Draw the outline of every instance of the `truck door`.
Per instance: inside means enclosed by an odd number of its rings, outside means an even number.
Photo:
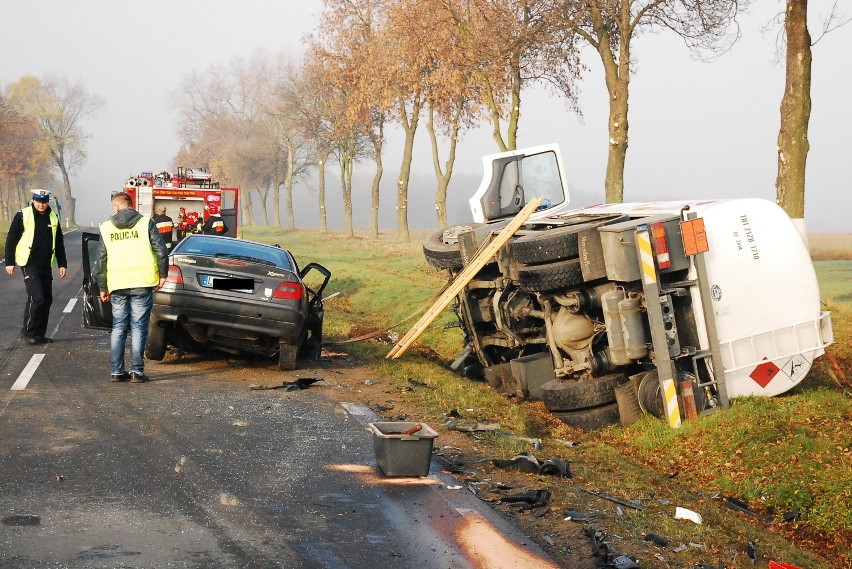
[[[110,330],[112,326],[112,320],[111,303],[100,301],[100,290],[93,275],[93,270],[100,244],[100,234],[84,232],[82,236],[83,284],[84,301],[83,306],[83,326],[87,328]]]
[[[237,188],[221,188],[221,205],[220,214],[228,230],[222,235],[237,238],[237,233],[239,197],[239,192]]]
[[[473,215],[473,221],[481,223],[496,219],[513,216],[521,210],[530,199],[540,196],[544,198],[540,211],[552,215],[558,210],[567,209],[568,197],[564,182],[564,174],[557,145],[546,145],[485,156],[483,160],[484,176],[479,188],[470,199],[470,205]]]

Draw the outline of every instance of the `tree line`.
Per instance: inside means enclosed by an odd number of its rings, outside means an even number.
[[[577,83],[590,65],[601,63],[609,101],[607,165],[603,185],[607,202],[622,202],[629,137],[629,104],[633,39],[644,33],[663,31],[677,34],[696,55],[713,54],[728,49],[737,38],[737,17],[750,0],[324,0],[319,25],[304,41],[304,58],[295,62],[284,54],[259,56],[188,74],[173,95],[181,143],[174,164],[205,164],[222,183],[241,187],[243,223],[295,227],[293,184],[299,177],[317,171],[320,230],[326,230],[326,167],[337,165],[346,232],[352,235],[352,177],[356,163],[372,169],[370,233],[378,237],[379,186],[385,169],[382,159],[386,127],[396,124],[404,134],[396,188],[397,239],[409,241],[408,194],[415,135],[420,127],[427,131],[436,183],[434,199],[437,226],[447,224],[446,199],[459,141],[466,130],[488,124],[498,151],[515,150],[524,94],[534,85],[545,85],[571,108],[577,105]],[[68,174],[85,159],[85,138],[80,123],[103,104],[101,100],[62,80],[26,77],[0,92],[0,212],[7,219],[27,187],[60,171],[67,217],[74,220],[74,202]],[[811,38],[807,26],[807,0],[787,0],[777,15],[787,41],[786,87],[781,102],[781,127],[778,139],[777,199],[792,217],[803,217],[808,122],[810,115]],[[823,32],[840,21],[833,12]]]

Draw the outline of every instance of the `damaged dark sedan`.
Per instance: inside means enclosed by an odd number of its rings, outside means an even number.
[[[298,356],[318,357],[322,341],[323,312],[322,293],[330,278],[330,272],[320,264],[310,263],[301,269],[290,252],[277,246],[226,237],[191,235],[180,242],[171,252],[167,280],[163,288],[155,293],[145,354],[149,360],[163,360],[169,344],[192,350],[217,349],[232,353],[249,353],[278,358],[278,369],[291,370],[296,368]],[[110,310],[94,307],[105,317]],[[86,290],[87,297],[92,297],[92,291]]]

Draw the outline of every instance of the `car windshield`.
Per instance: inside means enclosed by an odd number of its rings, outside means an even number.
[[[227,239],[215,237],[191,236],[184,239],[174,250],[172,254],[195,255],[236,258],[241,260],[254,261],[266,264],[270,264],[291,271],[295,271],[289,257],[284,250],[276,247],[235,239]]]

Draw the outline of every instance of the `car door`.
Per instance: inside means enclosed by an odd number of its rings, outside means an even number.
[[[87,328],[111,330],[112,322],[111,302],[103,302],[100,298],[100,289],[93,275],[93,270],[100,245],[100,235],[96,233],[83,232],[82,238],[83,280],[83,292],[84,296],[83,309],[83,326]]]
[[[561,159],[557,145],[551,144],[484,156],[483,161],[484,176],[479,188],[469,201],[474,221],[478,223],[486,223],[493,220],[514,216],[534,197],[544,197],[541,208],[532,215],[531,219],[561,212],[568,209],[569,201]]]

